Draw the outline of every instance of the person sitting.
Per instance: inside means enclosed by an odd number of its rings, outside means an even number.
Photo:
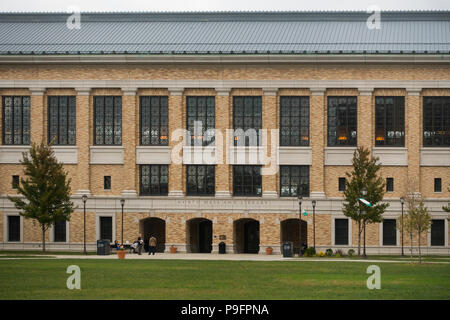
[[[118,250],[120,249],[120,245],[117,239],[116,241],[115,239],[114,243],[114,247],[117,251]]]

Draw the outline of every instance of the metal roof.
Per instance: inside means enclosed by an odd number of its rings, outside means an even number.
[[[37,55],[94,54],[323,54],[331,53],[336,54],[405,54],[412,53],[437,54],[450,54],[450,11],[410,11],[408,12],[381,12],[381,29],[369,29],[366,24],[369,14],[365,12],[186,12],[120,13],[81,13],[81,29],[68,29],[66,22],[70,14],[66,13],[0,13],[0,55],[33,54]]]

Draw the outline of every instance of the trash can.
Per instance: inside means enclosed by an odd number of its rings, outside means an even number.
[[[285,241],[283,244],[283,257],[293,257],[293,242],[289,241]]]
[[[219,246],[219,254],[226,254],[226,246],[225,242],[220,242],[218,246]]]
[[[102,240],[97,240],[97,255],[110,255],[110,242],[109,240],[105,240],[101,239]]]

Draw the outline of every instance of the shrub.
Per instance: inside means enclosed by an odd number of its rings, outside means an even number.
[[[332,256],[333,254],[333,250],[329,248],[330,249],[326,249],[326,255],[328,256]]]
[[[348,256],[352,257],[355,253],[355,250],[351,249],[349,249],[348,252]]]
[[[338,258],[340,258],[342,256],[338,253],[337,252],[335,256]]]
[[[317,256],[322,257],[326,256],[324,255],[326,254],[322,251],[319,251],[317,255]]]
[[[314,247],[310,247],[306,249],[304,253],[304,256],[311,257],[315,255],[316,253],[316,251]]]
[[[344,256],[344,254],[342,250],[341,249],[337,249],[335,252],[335,256],[338,257]]]

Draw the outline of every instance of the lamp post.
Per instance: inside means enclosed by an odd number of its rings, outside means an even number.
[[[84,218],[84,252],[85,256],[87,254],[86,245],[86,204],[87,198],[88,198],[86,194],[83,194],[82,197],[83,206]]]
[[[364,214],[363,223],[363,239],[364,243],[363,248],[363,258],[367,258],[366,253],[366,231],[365,214],[365,209],[363,209],[363,216]],[[367,194],[367,189],[364,187],[363,186],[362,193],[364,200]]]
[[[121,210],[122,208],[121,215],[121,244],[123,247],[123,221],[124,207],[125,199],[122,198],[120,201],[121,205]]]
[[[400,198],[401,206],[401,212],[402,216],[401,221],[401,255],[404,256],[404,235],[403,231],[404,225],[404,201],[405,201],[404,197],[402,197]]]
[[[314,250],[316,246],[314,245],[316,244],[315,239],[315,214],[316,200],[312,200],[313,212],[313,242]]]
[[[299,213],[299,254],[298,252],[299,258],[301,255],[301,222],[301,213],[302,199],[301,190],[300,190],[298,195]]]

